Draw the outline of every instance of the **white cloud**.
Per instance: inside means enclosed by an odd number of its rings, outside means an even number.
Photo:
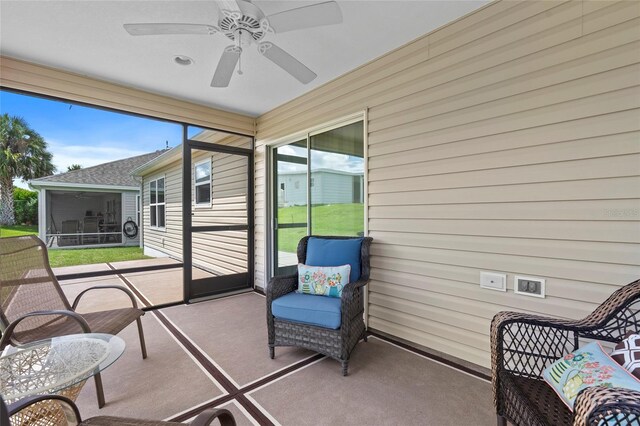
[[[67,167],[73,164],[79,164],[84,168],[93,166],[129,157],[145,154],[147,151],[134,150],[120,147],[100,146],[72,145],[67,145],[54,141],[48,141],[50,151],[53,155],[53,162],[59,174],[67,171]]]
[[[324,152],[312,151],[312,160],[311,162],[312,170],[323,168],[335,170],[352,172],[357,173],[363,173],[364,167],[364,160],[361,158],[344,154],[330,153]]]
[[[323,168],[358,173],[363,173],[364,169],[364,160],[359,157],[351,156],[344,154],[324,152],[322,151],[312,151],[312,158],[311,162],[312,170]],[[278,153],[281,154],[295,156],[305,158],[307,153],[305,148],[297,147],[288,145],[278,148]],[[280,172],[301,172],[307,169],[306,165],[295,163],[280,162],[278,167]]]

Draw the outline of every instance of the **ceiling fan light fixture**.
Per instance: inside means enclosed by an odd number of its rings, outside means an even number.
[[[193,64],[195,61],[191,58],[187,56],[183,55],[178,55],[174,56],[174,62],[182,66],[187,66]]]
[[[315,73],[290,54],[270,41],[262,41],[268,33],[277,34],[301,29],[343,23],[341,8],[335,0],[326,0],[313,4],[287,10],[266,16],[263,11],[249,0],[217,0],[215,3],[218,10],[218,25],[190,23],[132,23],[124,24],[124,29],[132,36],[148,36],[172,34],[179,35],[212,35],[219,32],[235,44],[225,48],[219,60],[211,83],[212,87],[222,88],[227,87],[236,68],[238,74],[242,74],[241,57],[243,47],[255,44],[261,54],[303,84],[308,84],[317,77]],[[180,65],[187,66],[195,62],[185,55],[176,55],[173,61]]]

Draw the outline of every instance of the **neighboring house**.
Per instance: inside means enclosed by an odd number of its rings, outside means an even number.
[[[168,151],[131,172],[141,178],[143,187],[141,228],[143,236],[142,246],[146,255],[157,257],[164,256],[182,260],[182,145]],[[205,151],[195,151],[192,156],[191,178],[192,220],[193,226],[211,226],[247,223],[247,164],[228,154]],[[192,237],[193,265],[217,275],[240,273],[247,271],[247,231],[231,231],[194,233]],[[197,134],[191,139],[244,148],[251,148],[251,138],[224,135],[222,139],[216,140],[216,133],[207,132],[210,137],[199,139]]]
[[[312,205],[330,204],[363,203],[364,177],[362,173],[358,173],[322,168],[313,170],[310,181]],[[294,172],[278,172],[279,207],[307,204],[307,172]]]
[[[32,180],[29,185],[39,192],[39,237],[51,247],[87,246],[96,245],[140,245],[140,233],[131,239],[123,234],[123,224],[129,220],[139,223],[139,208],[140,182],[130,174],[133,169],[159,156],[163,151],[155,152]]]

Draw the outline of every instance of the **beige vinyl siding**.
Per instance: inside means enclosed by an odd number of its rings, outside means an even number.
[[[144,246],[156,250],[178,259],[182,259],[182,162],[178,159],[171,163],[144,175]],[[210,160],[212,165],[212,205],[192,207],[192,226],[226,225],[233,224],[246,224],[247,168],[246,159],[226,154],[204,151],[194,151],[192,157],[191,190],[193,192],[193,165],[202,161]],[[192,242],[193,264],[216,274],[226,274],[247,272],[247,237],[244,231],[212,232],[194,233]],[[166,226],[163,230],[149,227],[149,181],[165,176]],[[215,143],[247,148],[251,147],[251,139],[233,136],[222,139],[215,139]],[[199,138],[203,140],[214,140],[211,138]]]
[[[0,87],[14,89],[76,101],[123,111],[146,115],[174,121],[187,123],[250,135],[254,134],[254,118],[236,113],[228,112],[187,102],[100,80],[3,56],[0,59]]]
[[[373,239],[368,311],[368,326],[486,367],[490,366],[489,327],[493,314],[506,309],[573,318],[585,316],[616,288],[640,277],[640,1],[574,1],[497,1],[376,60],[258,118],[256,156],[256,285],[264,287],[266,242],[266,145],[285,137],[366,109],[368,136],[368,230]],[[547,278],[545,300],[513,294],[513,277],[518,274]],[[487,270],[508,274],[508,291],[504,293],[479,288],[479,272]]]

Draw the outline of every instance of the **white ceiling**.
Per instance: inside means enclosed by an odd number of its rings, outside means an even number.
[[[234,74],[228,88],[211,88],[210,82],[223,49],[232,43],[220,33],[210,36],[195,35],[131,36],[123,30],[123,23],[156,22],[195,23],[217,25],[217,8],[213,0],[181,1],[97,1],[91,0],[49,1],[1,0],[0,5],[0,54],[74,72],[209,106],[258,116],[469,12],[483,5],[488,1],[339,1],[344,20],[342,24],[268,35],[264,39],[273,42],[291,54],[318,74],[318,78],[304,86],[250,47],[242,55],[243,75]],[[255,4],[267,15],[316,2],[255,0]],[[187,67],[173,63],[174,55],[185,55],[194,59],[196,63]]]

